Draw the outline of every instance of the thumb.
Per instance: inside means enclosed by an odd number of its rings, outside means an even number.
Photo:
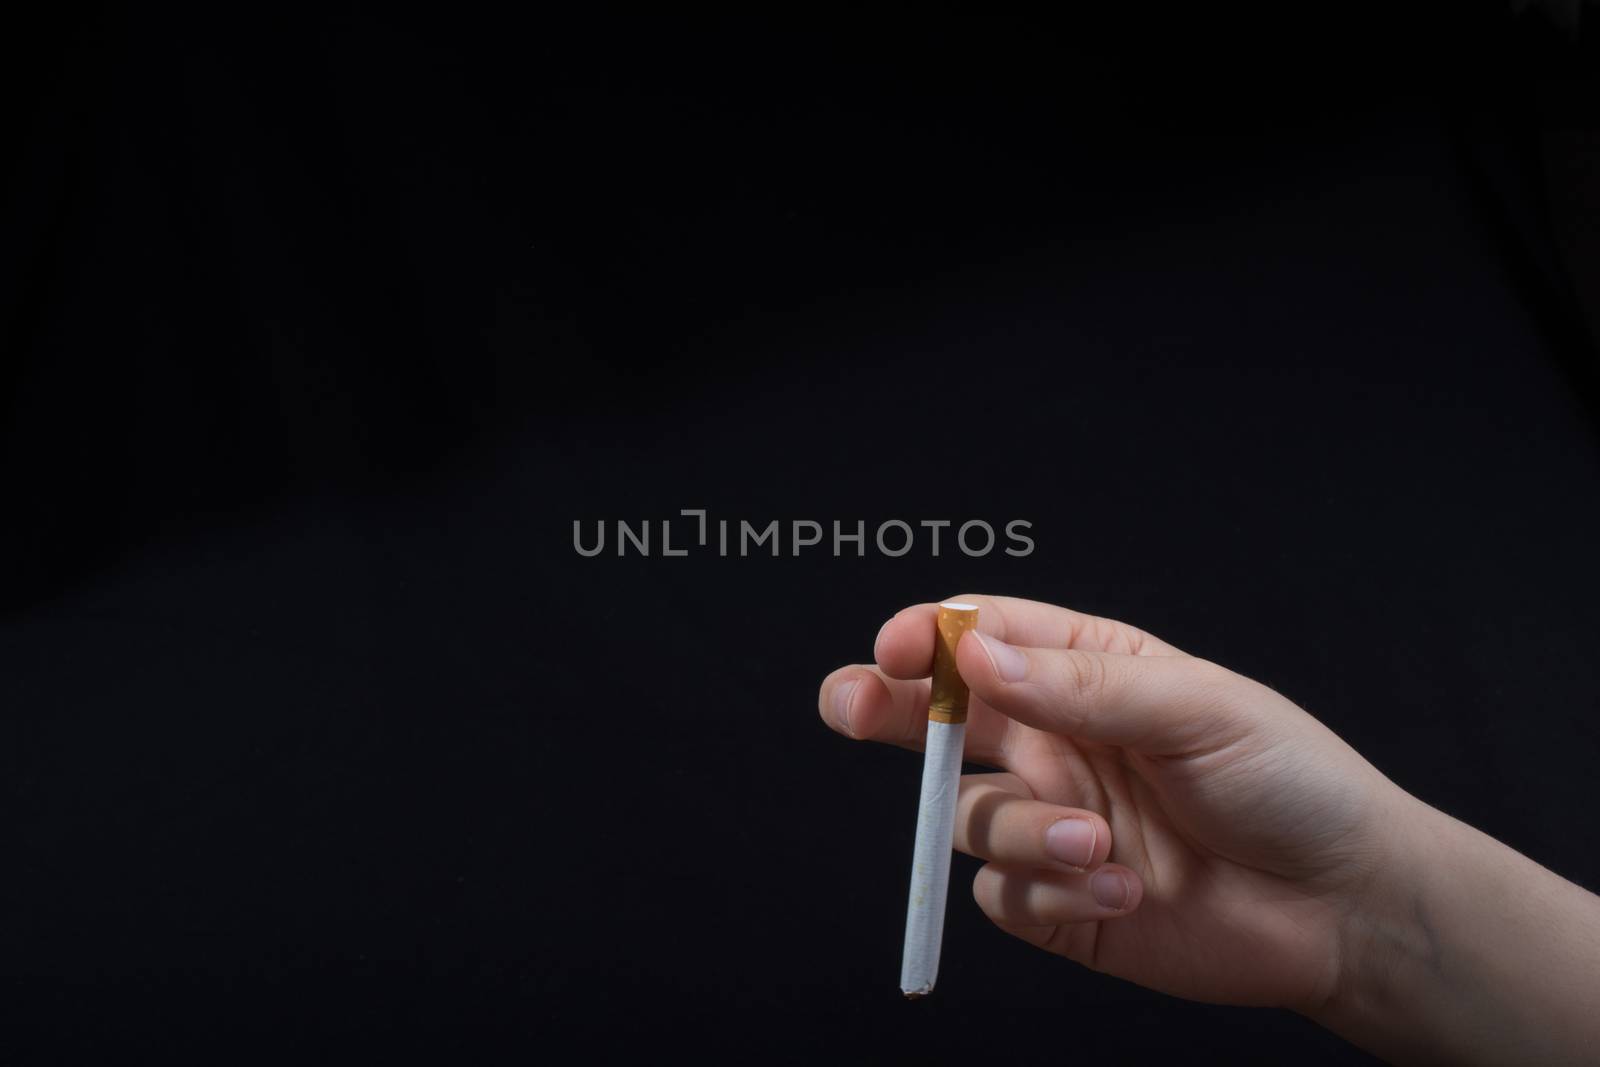
[[[1037,729],[1104,744],[1125,747],[1151,755],[1194,754],[1222,747],[1260,726],[1260,712],[1251,706],[1248,680],[1210,662],[1190,656],[1136,656],[1072,649],[1019,647],[973,630],[962,636],[957,652],[957,667],[974,695],[1002,714]]]

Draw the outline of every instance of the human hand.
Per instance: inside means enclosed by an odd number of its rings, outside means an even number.
[[[1314,1013],[1338,991],[1356,927],[1347,921],[1381,885],[1419,805],[1314,718],[1268,687],[1170,646],[1131,626],[1032,601],[963,595],[956,599],[980,605],[978,633],[962,637],[956,665],[971,689],[965,758],[1002,772],[963,776],[954,847],[987,861],[972,886],[979,907],[1003,930],[1079,963],[1175,995],[1220,1003],[1281,1006]],[[847,736],[921,749],[924,737],[937,604],[905,608],[886,623],[875,642],[876,667],[842,667],[824,680],[818,705],[826,723]]]

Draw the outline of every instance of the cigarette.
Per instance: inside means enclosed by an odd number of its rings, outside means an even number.
[[[936,980],[941,948],[951,860],[953,828],[959,784],[969,693],[955,666],[955,650],[962,634],[976,626],[978,607],[962,603],[946,603],[939,606],[928,718],[928,725],[917,828],[912,866],[900,987],[908,999],[931,993]]]

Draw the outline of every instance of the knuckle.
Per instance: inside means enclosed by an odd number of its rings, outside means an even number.
[[[1063,660],[1061,681],[1067,697],[1075,704],[1082,706],[1092,706],[1102,698],[1109,686],[1109,672],[1103,657],[1076,651],[1068,651]]]
[[[1144,655],[1160,643],[1149,633],[1139,628],[1126,624],[1120,624],[1120,639],[1126,646],[1127,653],[1134,655]]]

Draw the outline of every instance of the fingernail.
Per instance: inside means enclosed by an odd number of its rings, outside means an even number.
[[[1051,824],[1047,829],[1045,837],[1046,852],[1054,859],[1075,867],[1086,867],[1092,860],[1097,834],[1096,828],[1091,821],[1078,818],[1066,818]]]
[[[978,638],[991,663],[994,672],[1002,681],[1013,682],[1022,680],[1027,674],[1027,659],[1025,654],[1018,649],[996,638],[972,631]]]
[[[1125,878],[1120,872],[1103,870],[1095,873],[1090,880],[1091,893],[1098,904],[1109,909],[1120,910],[1125,906],[1129,897],[1129,889]]]
[[[854,694],[859,685],[859,680],[852,680],[837,686],[832,695],[832,702],[836,720],[847,735],[853,736],[849,714],[851,702]]]

